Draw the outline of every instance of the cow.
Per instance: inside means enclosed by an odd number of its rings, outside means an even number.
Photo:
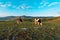
[[[17,21],[18,24],[22,23],[24,21],[20,18],[18,18]]]
[[[35,18],[34,21],[34,23],[42,26],[42,20],[40,19]]]

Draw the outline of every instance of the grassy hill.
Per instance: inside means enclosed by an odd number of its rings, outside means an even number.
[[[60,22],[59,21],[60,21],[60,18],[56,17],[56,18],[52,18],[51,20],[50,18],[46,18],[47,19],[43,18],[43,20],[45,20],[45,21],[43,21],[43,24],[42,27],[40,25],[36,25],[33,22],[32,18],[31,18],[31,21],[30,18],[26,18],[23,23],[17,24],[16,21],[0,21],[0,40],[9,40],[10,39],[10,40],[13,40],[13,37],[17,37],[17,38],[14,38],[14,39],[17,39],[17,40],[59,40],[60,37]],[[48,23],[47,21],[49,21]],[[55,20],[55,21],[52,20]],[[55,21],[57,21],[55,22]],[[23,36],[24,35],[24,36]]]
[[[48,22],[60,22],[60,17],[56,17],[52,20]]]
[[[16,18],[16,16],[8,16],[6,17],[0,17],[0,21],[2,21],[11,20]]]

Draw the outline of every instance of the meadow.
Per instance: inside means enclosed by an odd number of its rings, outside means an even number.
[[[54,19],[50,20],[46,20],[44,21],[43,19],[43,25],[42,26],[38,25],[35,25],[32,19],[30,20],[31,19],[26,19],[26,20],[19,24],[17,24],[15,20],[13,21],[0,21],[0,40],[60,40],[60,20],[59,22],[60,18],[56,18],[54,21]]]

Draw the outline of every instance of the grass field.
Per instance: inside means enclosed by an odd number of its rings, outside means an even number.
[[[60,39],[60,18],[59,20],[57,19],[55,20],[49,21],[51,20],[47,21],[44,21],[42,26],[38,25],[35,25],[34,22],[26,21],[22,22],[24,23],[18,24],[14,21],[0,21],[0,40],[60,40],[59,37]]]

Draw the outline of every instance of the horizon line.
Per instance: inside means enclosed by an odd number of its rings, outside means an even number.
[[[20,15],[22,16],[26,16],[37,17],[60,17],[60,16],[37,16],[25,15]],[[1,17],[9,17],[7,16],[0,16]]]

